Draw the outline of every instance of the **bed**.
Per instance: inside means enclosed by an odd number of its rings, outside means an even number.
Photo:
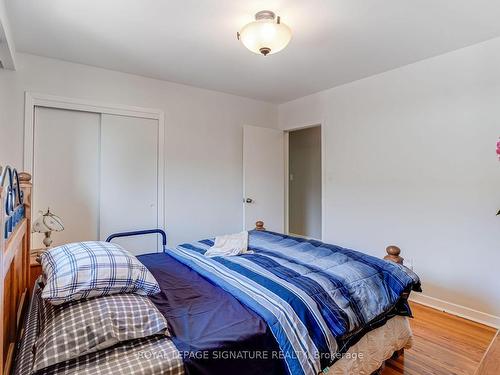
[[[258,222],[255,230],[250,233],[250,244],[253,254],[226,259],[219,257],[209,259],[203,255],[214,239],[201,240],[159,253],[138,256],[159,283],[161,292],[149,298],[167,320],[173,337],[152,337],[119,345],[40,372],[44,374],[97,374],[102,363],[114,363],[125,373],[204,374],[236,373],[245,374],[265,373],[272,374],[369,374],[379,369],[385,360],[411,345],[411,331],[407,320],[411,313],[407,301],[410,290],[419,290],[419,278],[399,263],[403,262],[396,247],[388,247],[388,262],[346,249],[266,231],[262,222]],[[18,218],[12,232],[23,232],[24,242],[14,250],[22,265],[12,278],[21,280],[15,299],[16,310],[1,308],[9,323],[8,332],[12,333],[4,343],[3,372],[9,374],[16,356],[14,374],[29,374],[39,322],[39,285],[33,292],[32,298],[26,297],[29,238],[26,234],[29,227],[29,200],[31,189],[29,174],[18,174]],[[10,233],[3,243],[2,254],[14,252]],[[334,279],[327,274],[334,268],[339,268]]]

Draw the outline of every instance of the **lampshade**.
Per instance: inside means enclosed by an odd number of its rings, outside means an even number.
[[[51,210],[47,208],[47,212],[45,213],[40,212],[41,215],[37,218],[33,224],[33,232],[42,233],[50,232],[54,231],[58,232],[64,230],[63,222],[59,217],[49,211]]]
[[[273,54],[282,50],[287,46],[291,39],[291,31],[289,27],[281,22],[280,17],[276,17],[274,13],[270,11],[260,11],[255,16],[256,21],[250,23],[244,26],[238,34],[238,39],[251,51],[257,54],[261,54],[265,56],[269,54]]]

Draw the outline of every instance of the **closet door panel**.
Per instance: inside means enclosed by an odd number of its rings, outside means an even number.
[[[158,120],[103,114],[101,120],[101,170],[100,193],[100,236],[102,240],[112,233],[126,231],[157,228],[158,224]],[[154,252],[158,250],[158,241],[156,235],[145,236],[120,239],[113,240],[122,245],[128,250],[135,254]]]
[[[33,219],[37,219],[39,210],[46,211],[49,206],[52,212],[61,217],[65,227],[65,231],[52,233],[53,246],[75,241],[98,240],[99,223],[99,148],[100,114],[40,107],[36,107],[34,116],[33,205]],[[33,234],[32,248],[38,248],[42,247],[43,234]]]

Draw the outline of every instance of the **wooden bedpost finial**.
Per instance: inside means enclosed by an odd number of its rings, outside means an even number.
[[[261,231],[265,230],[264,223],[263,221],[257,221],[255,225],[256,225],[255,230]]]
[[[23,192],[24,195],[23,200],[24,198],[25,209],[27,210],[26,215],[26,217],[31,218],[31,210],[30,212],[31,204],[31,193],[32,187],[31,178],[32,178],[30,174],[25,172],[21,172],[18,174],[20,187]]]
[[[392,245],[386,248],[387,255],[383,258],[386,260],[392,261],[396,263],[403,264],[404,259],[400,255],[401,251],[399,247]]]
[[[30,174],[25,172],[20,172],[19,175],[19,179],[20,183],[26,184],[31,183],[31,178],[32,178]]]

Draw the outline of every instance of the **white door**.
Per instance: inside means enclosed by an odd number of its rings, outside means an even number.
[[[278,232],[284,232],[284,138],[283,131],[274,129],[250,126],[244,126],[244,133],[243,151],[244,197],[244,229],[254,229],[256,221],[260,220],[264,221],[266,229]]]
[[[159,210],[157,206],[158,200],[158,144],[159,124],[157,120],[106,114],[102,114],[101,123],[101,156],[100,203],[100,237],[102,241],[112,233],[145,229],[153,229],[158,227]],[[155,252],[159,249],[156,234],[146,236],[126,238],[113,240],[135,254]]]
[[[40,107],[36,107],[34,113],[33,178],[33,206],[32,215],[35,220],[38,216],[40,211],[46,211],[49,206],[52,212],[62,218],[66,230],[52,234],[53,246],[76,241],[94,240],[98,239],[99,221],[99,143],[100,114],[84,112]],[[34,233],[32,237],[32,248],[43,248],[43,234]]]

